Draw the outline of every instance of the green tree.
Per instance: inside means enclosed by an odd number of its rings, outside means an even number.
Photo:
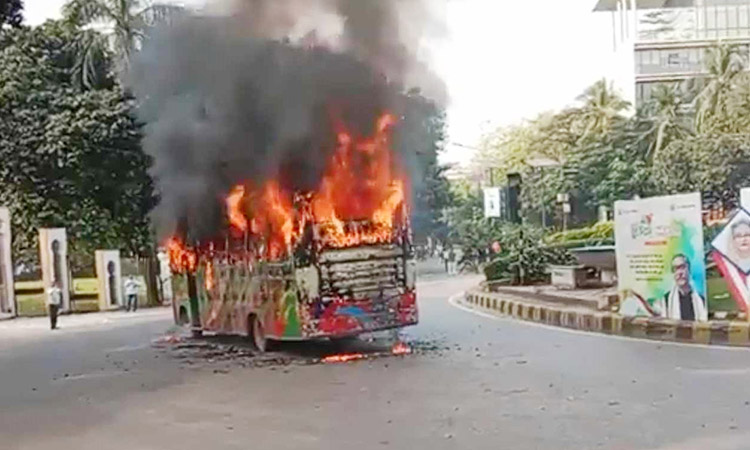
[[[69,0],[63,7],[63,15],[67,23],[76,29],[83,30],[86,26],[94,24],[104,24],[111,27],[111,34],[91,33],[83,32],[79,34],[80,41],[76,46],[80,50],[78,63],[82,70],[87,71],[91,68],[86,62],[97,59],[97,55],[112,48],[116,56],[116,66],[123,71],[128,69],[133,53],[141,46],[148,33],[149,29],[157,23],[164,22],[183,12],[182,7],[139,0]],[[84,79],[89,75],[83,75]]]
[[[84,90],[75,82],[72,37],[53,22],[41,27],[5,31],[0,36],[0,160],[0,203],[12,208],[14,236],[13,247],[15,258],[22,262],[33,262],[37,259],[36,230],[40,227],[66,227],[71,240],[71,252],[77,265],[85,265],[95,248],[119,248],[128,252],[145,253],[151,245],[147,214],[154,204],[153,186],[147,172],[150,160],[140,149],[140,126],[134,117],[134,101],[118,88]]]
[[[445,175],[446,168],[439,164],[438,157],[444,148],[445,138],[445,113],[435,103],[421,95],[418,90],[412,90],[402,97],[404,103],[401,120],[395,130],[394,141],[395,150],[405,159],[405,165],[409,169],[412,186],[412,219],[416,238],[421,241],[431,236],[441,239],[446,235],[445,223],[442,219],[443,212],[451,203],[450,187]]]
[[[481,167],[497,167],[501,177],[509,172],[520,172],[523,177],[522,199],[526,218],[535,221],[546,213],[548,223],[561,223],[562,210],[556,200],[558,194],[566,193],[573,197],[575,218],[585,221],[594,215],[593,211],[600,201],[609,201],[616,192],[629,192],[634,187],[629,183],[635,172],[642,173],[640,146],[632,133],[633,124],[622,115],[629,106],[606,80],[598,80],[579,97],[579,106],[568,108],[556,113],[545,113],[520,125],[500,129],[486,136],[474,165]],[[533,161],[540,158],[553,161],[555,166],[541,168]],[[630,154],[634,145],[640,147],[637,152]],[[626,185],[617,185],[619,179]],[[633,171],[629,164],[636,164]],[[654,135],[659,134],[657,125]]]
[[[22,0],[0,0],[0,29],[6,24],[11,27],[20,27],[23,21],[23,17],[22,13],[24,5]]]
[[[750,74],[744,72],[735,77],[732,89],[728,93],[725,104],[725,110],[723,111],[721,124],[716,127],[726,133],[750,133]]]
[[[657,158],[660,151],[674,139],[680,139],[689,135],[692,121],[685,111],[688,104],[685,100],[685,94],[679,84],[658,85],[653,91],[652,96],[639,113],[637,119],[642,121],[648,126],[642,137],[648,144],[648,154],[650,158]]]
[[[502,181],[509,173],[522,171],[527,167],[526,160],[537,155],[530,155],[530,148],[536,137],[536,127],[531,122],[523,122],[520,124],[498,128],[484,135],[479,145],[479,149],[474,156],[471,163],[474,171],[481,172],[492,170],[495,178]]]
[[[629,102],[625,101],[616,91],[612,82],[603,79],[598,81],[584,91],[584,93],[577,98],[582,104],[581,108],[582,118],[585,127],[581,137],[585,138],[595,135],[600,135],[606,133],[617,120],[621,119],[622,113],[630,107]]]
[[[664,150],[654,162],[652,176],[659,191],[668,194],[696,191],[702,192],[706,201],[713,202],[726,206],[734,206],[739,188],[750,185],[750,149],[750,135],[717,134],[715,135],[701,135],[674,141]]]
[[[702,81],[702,85],[693,102],[695,110],[695,128],[698,133],[706,133],[714,131],[721,131],[721,125],[726,122],[725,113],[728,97],[735,86],[735,82],[746,66],[746,56],[739,45],[725,44],[707,50],[705,67],[708,73]]]
[[[462,251],[462,260],[458,262],[461,269],[467,271],[478,271],[479,267],[488,260],[489,254],[488,249],[491,244],[499,235],[499,223],[495,220],[484,218],[483,201],[480,191],[462,186],[453,186],[453,207],[447,211],[447,222],[450,227],[450,233],[447,239],[448,244],[460,247]]]
[[[606,134],[595,140],[590,140],[576,148],[569,157],[569,166],[576,169],[571,178],[580,199],[592,209],[600,205],[611,207],[616,200],[631,198],[636,195],[645,196],[654,191],[650,181],[650,162],[648,156],[651,143],[643,138],[646,126],[651,130],[651,123],[644,124],[636,119],[621,122]]]

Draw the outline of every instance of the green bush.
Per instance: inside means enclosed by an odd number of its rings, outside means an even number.
[[[512,280],[514,276],[511,270],[512,259],[509,254],[501,254],[495,258],[489,263],[485,265],[484,272],[486,280],[491,281],[504,279],[508,280]]]
[[[545,242],[550,245],[560,246],[566,248],[572,248],[589,246],[614,245],[614,222],[609,221],[607,222],[601,222],[589,227],[568,230],[551,234],[545,238]]]
[[[575,259],[564,247],[546,244],[542,239],[541,230],[527,226],[508,225],[503,228],[502,236],[497,240],[501,245],[501,250],[499,254],[493,256],[491,261],[485,266],[484,271],[487,281],[505,279],[509,280],[514,284],[528,284],[547,280],[548,273],[547,266],[552,265],[561,265],[575,263]]]

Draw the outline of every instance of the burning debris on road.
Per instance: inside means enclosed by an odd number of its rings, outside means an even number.
[[[221,370],[239,367],[248,368],[259,368],[280,366],[343,363],[362,360],[370,360],[395,356],[418,355],[425,355],[433,353],[441,347],[436,344],[415,343],[414,347],[409,343],[399,339],[395,344],[389,344],[390,339],[369,341],[355,340],[343,345],[323,341],[315,343],[286,343],[283,351],[271,353],[259,354],[249,347],[246,341],[233,338],[219,337],[196,339],[170,334],[154,341],[153,346],[165,352],[171,357],[182,361],[189,366],[195,366],[201,364],[209,364],[209,368],[215,368],[221,365]]]

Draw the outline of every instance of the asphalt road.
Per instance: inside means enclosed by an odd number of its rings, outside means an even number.
[[[477,278],[442,279],[434,274],[419,285],[421,324],[404,333],[420,351],[406,357],[383,357],[347,363],[249,367],[207,359],[191,364],[151,344],[172,326],[169,310],[149,311],[130,316],[122,313],[84,318],[62,317],[62,330],[49,332],[41,321],[0,322],[0,448],[5,449],[296,449],[591,449],[750,449],[750,353],[746,350],[711,348],[637,341],[573,332],[482,316],[453,307],[447,299],[476,282]],[[311,350],[296,346],[283,348],[288,354],[326,352],[331,348],[314,343]]]

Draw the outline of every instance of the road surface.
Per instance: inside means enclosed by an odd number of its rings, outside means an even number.
[[[406,333],[416,345],[428,343],[426,351],[404,357],[388,357],[345,363],[215,369],[218,363],[207,360],[192,365],[151,344],[172,326],[169,310],[152,310],[128,316],[124,313],[79,318],[61,317],[62,330],[49,332],[40,321],[0,322],[0,449],[183,449],[434,449],[750,449],[750,351],[636,341],[568,331],[477,315],[449,305],[449,298],[475,283],[477,278],[442,279],[433,275],[419,285],[421,323]]]

